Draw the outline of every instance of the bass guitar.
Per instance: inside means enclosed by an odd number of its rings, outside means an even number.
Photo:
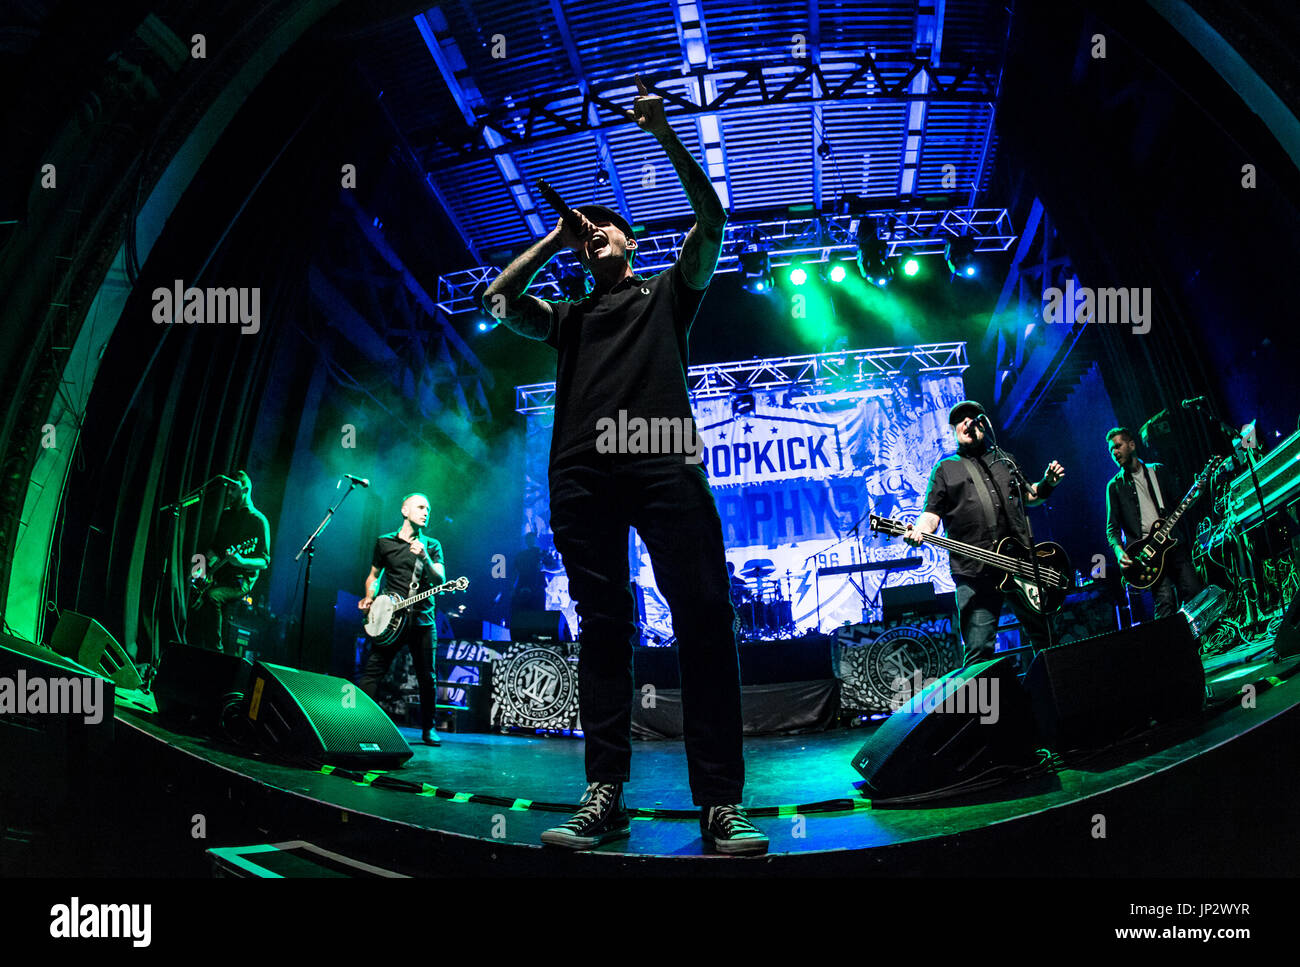
[[[1181,517],[1199,497],[1205,484],[1226,458],[1221,456],[1212,457],[1197,476],[1179,505],[1166,518],[1155,520],[1147,536],[1129,545],[1124,549],[1134,564],[1123,571],[1124,581],[1131,587],[1141,590],[1149,589],[1160,580],[1164,572],[1168,555],[1180,542],[1172,536],[1173,529]]]
[[[441,584],[405,598],[390,594],[380,594],[375,597],[367,613],[364,630],[372,645],[383,647],[395,641],[402,631],[407,615],[403,613],[405,609],[436,594],[466,590],[469,581],[463,576],[452,581]]]
[[[243,555],[255,550],[258,542],[256,538],[251,538],[227,549],[226,553],[207,566],[203,571],[192,575],[187,601],[187,606],[190,611],[197,611],[208,601],[207,590],[213,585],[217,573],[235,557]],[[245,591],[251,590],[252,581]]]
[[[1051,615],[1060,609],[1073,585],[1073,575],[1068,558],[1063,548],[1051,541],[1035,545],[1032,558],[1028,547],[1014,538],[1002,538],[992,550],[932,534],[921,534],[922,541],[990,566],[1005,574],[998,585],[999,590],[1015,595],[1029,608],[1039,614]],[[905,522],[872,514],[870,518],[871,531],[897,537],[903,536],[909,525]],[[1042,596],[1035,580],[1033,562],[1036,557],[1043,586]]]

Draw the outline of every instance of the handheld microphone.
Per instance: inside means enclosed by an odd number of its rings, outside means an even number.
[[[368,479],[357,477],[346,473],[341,475],[355,484],[365,488],[369,487],[370,483]]]
[[[544,179],[539,177],[536,181],[538,191],[571,230],[578,234],[582,234],[582,219],[564,201],[555,189],[548,184]]]
[[[1207,401],[1205,396],[1198,396],[1196,397],[1182,400],[1181,407],[1185,409],[1189,409],[1203,404]]]

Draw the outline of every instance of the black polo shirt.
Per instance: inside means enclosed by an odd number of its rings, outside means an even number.
[[[620,409],[628,418],[692,418],[686,376],[688,365],[688,333],[707,290],[690,288],[677,264],[649,279],[635,275],[616,284],[610,291],[574,302],[549,302],[553,318],[545,342],[558,350],[555,411],[551,450],[551,467],[563,461],[585,458],[596,453],[597,421],[607,417],[618,421]]]
[[[439,541],[423,534],[419,539],[426,547],[425,554],[415,555],[408,542],[398,536],[398,530],[377,538],[372,557],[372,566],[382,571],[380,592],[404,598],[439,584],[430,565],[443,562],[443,551]],[[435,624],[434,610],[435,600],[432,596],[408,608],[414,624],[431,626]],[[416,586],[411,590],[413,580]]]
[[[244,551],[241,556],[248,558],[263,558],[269,560],[269,524],[267,518],[255,508],[248,508],[240,504],[225,510],[222,514],[211,542],[212,549],[219,555],[224,555],[228,549],[251,540],[256,542],[254,549]],[[245,568],[229,563],[216,572],[213,579],[215,585],[226,587],[238,586],[245,593],[251,590],[263,568]]]
[[[976,458],[988,471],[996,490],[989,495],[997,515],[996,528],[989,529],[982,502],[974,488],[981,484],[974,480],[967,464],[956,454],[941,459],[931,473],[925,499],[925,510],[941,518],[946,536],[952,539],[991,550],[1001,538],[1010,536],[1027,543],[1023,529],[1020,503],[1006,463],[986,453]],[[986,574],[993,576],[1001,573],[971,558],[950,552],[950,568],[954,577],[974,578]]]

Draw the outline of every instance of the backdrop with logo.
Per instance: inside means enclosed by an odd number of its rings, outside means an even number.
[[[910,549],[901,542],[870,534],[866,514],[913,519],[920,511],[929,474],[936,461],[955,450],[947,423],[948,409],[965,396],[961,366],[934,373],[912,371],[864,381],[740,392],[691,400],[698,431],[704,446],[702,457],[722,520],[727,559],[742,573],[757,561],[768,572],[760,589],[754,576],[747,577],[752,590],[782,600],[781,620],[790,634],[880,618],[879,587],[932,581],[938,593],[953,589],[945,551],[937,548]],[[537,532],[544,547],[553,548],[546,471],[554,411],[543,407],[528,413],[523,528]],[[648,552],[632,529],[629,535],[629,567],[637,593],[643,643],[654,644],[672,640],[671,616],[656,583]],[[922,566],[913,570],[816,577],[817,568],[881,561],[920,555]],[[546,608],[564,612],[576,636],[577,620],[563,572],[548,578]]]

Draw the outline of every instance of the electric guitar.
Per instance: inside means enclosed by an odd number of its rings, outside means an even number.
[[[1174,527],[1184,513],[1199,497],[1204,484],[1226,458],[1216,456],[1211,458],[1197,477],[1180,503],[1167,517],[1154,522],[1147,536],[1129,545],[1124,549],[1134,564],[1123,571],[1123,579],[1131,587],[1141,590],[1149,589],[1162,578],[1168,553],[1181,542],[1172,536]]]
[[[395,641],[403,629],[407,615],[401,613],[407,608],[436,594],[466,590],[469,581],[463,576],[405,598],[390,594],[381,594],[375,597],[367,613],[364,630],[372,645],[383,647]]]
[[[1065,550],[1055,543],[1045,542],[1035,545],[1033,553],[1037,560],[1044,591],[1042,597],[1034,577],[1033,559],[1027,546],[1012,537],[1002,538],[992,550],[932,534],[921,534],[922,541],[946,549],[950,552],[981,562],[1003,572],[1004,576],[998,586],[1001,591],[1014,594],[1035,613],[1050,615],[1059,610],[1073,586],[1073,574]],[[904,522],[871,514],[870,530],[899,538],[904,535],[909,525]]]
[[[192,575],[188,597],[188,610],[197,612],[208,600],[206,593],[214,583],[216,574],[236,556],[241,556],[256,549],[258,539],[252,538],[227,549],[225,554],[206,567],[201,575]],[[254,576],[245,592],[251,589],[256,580]]]

